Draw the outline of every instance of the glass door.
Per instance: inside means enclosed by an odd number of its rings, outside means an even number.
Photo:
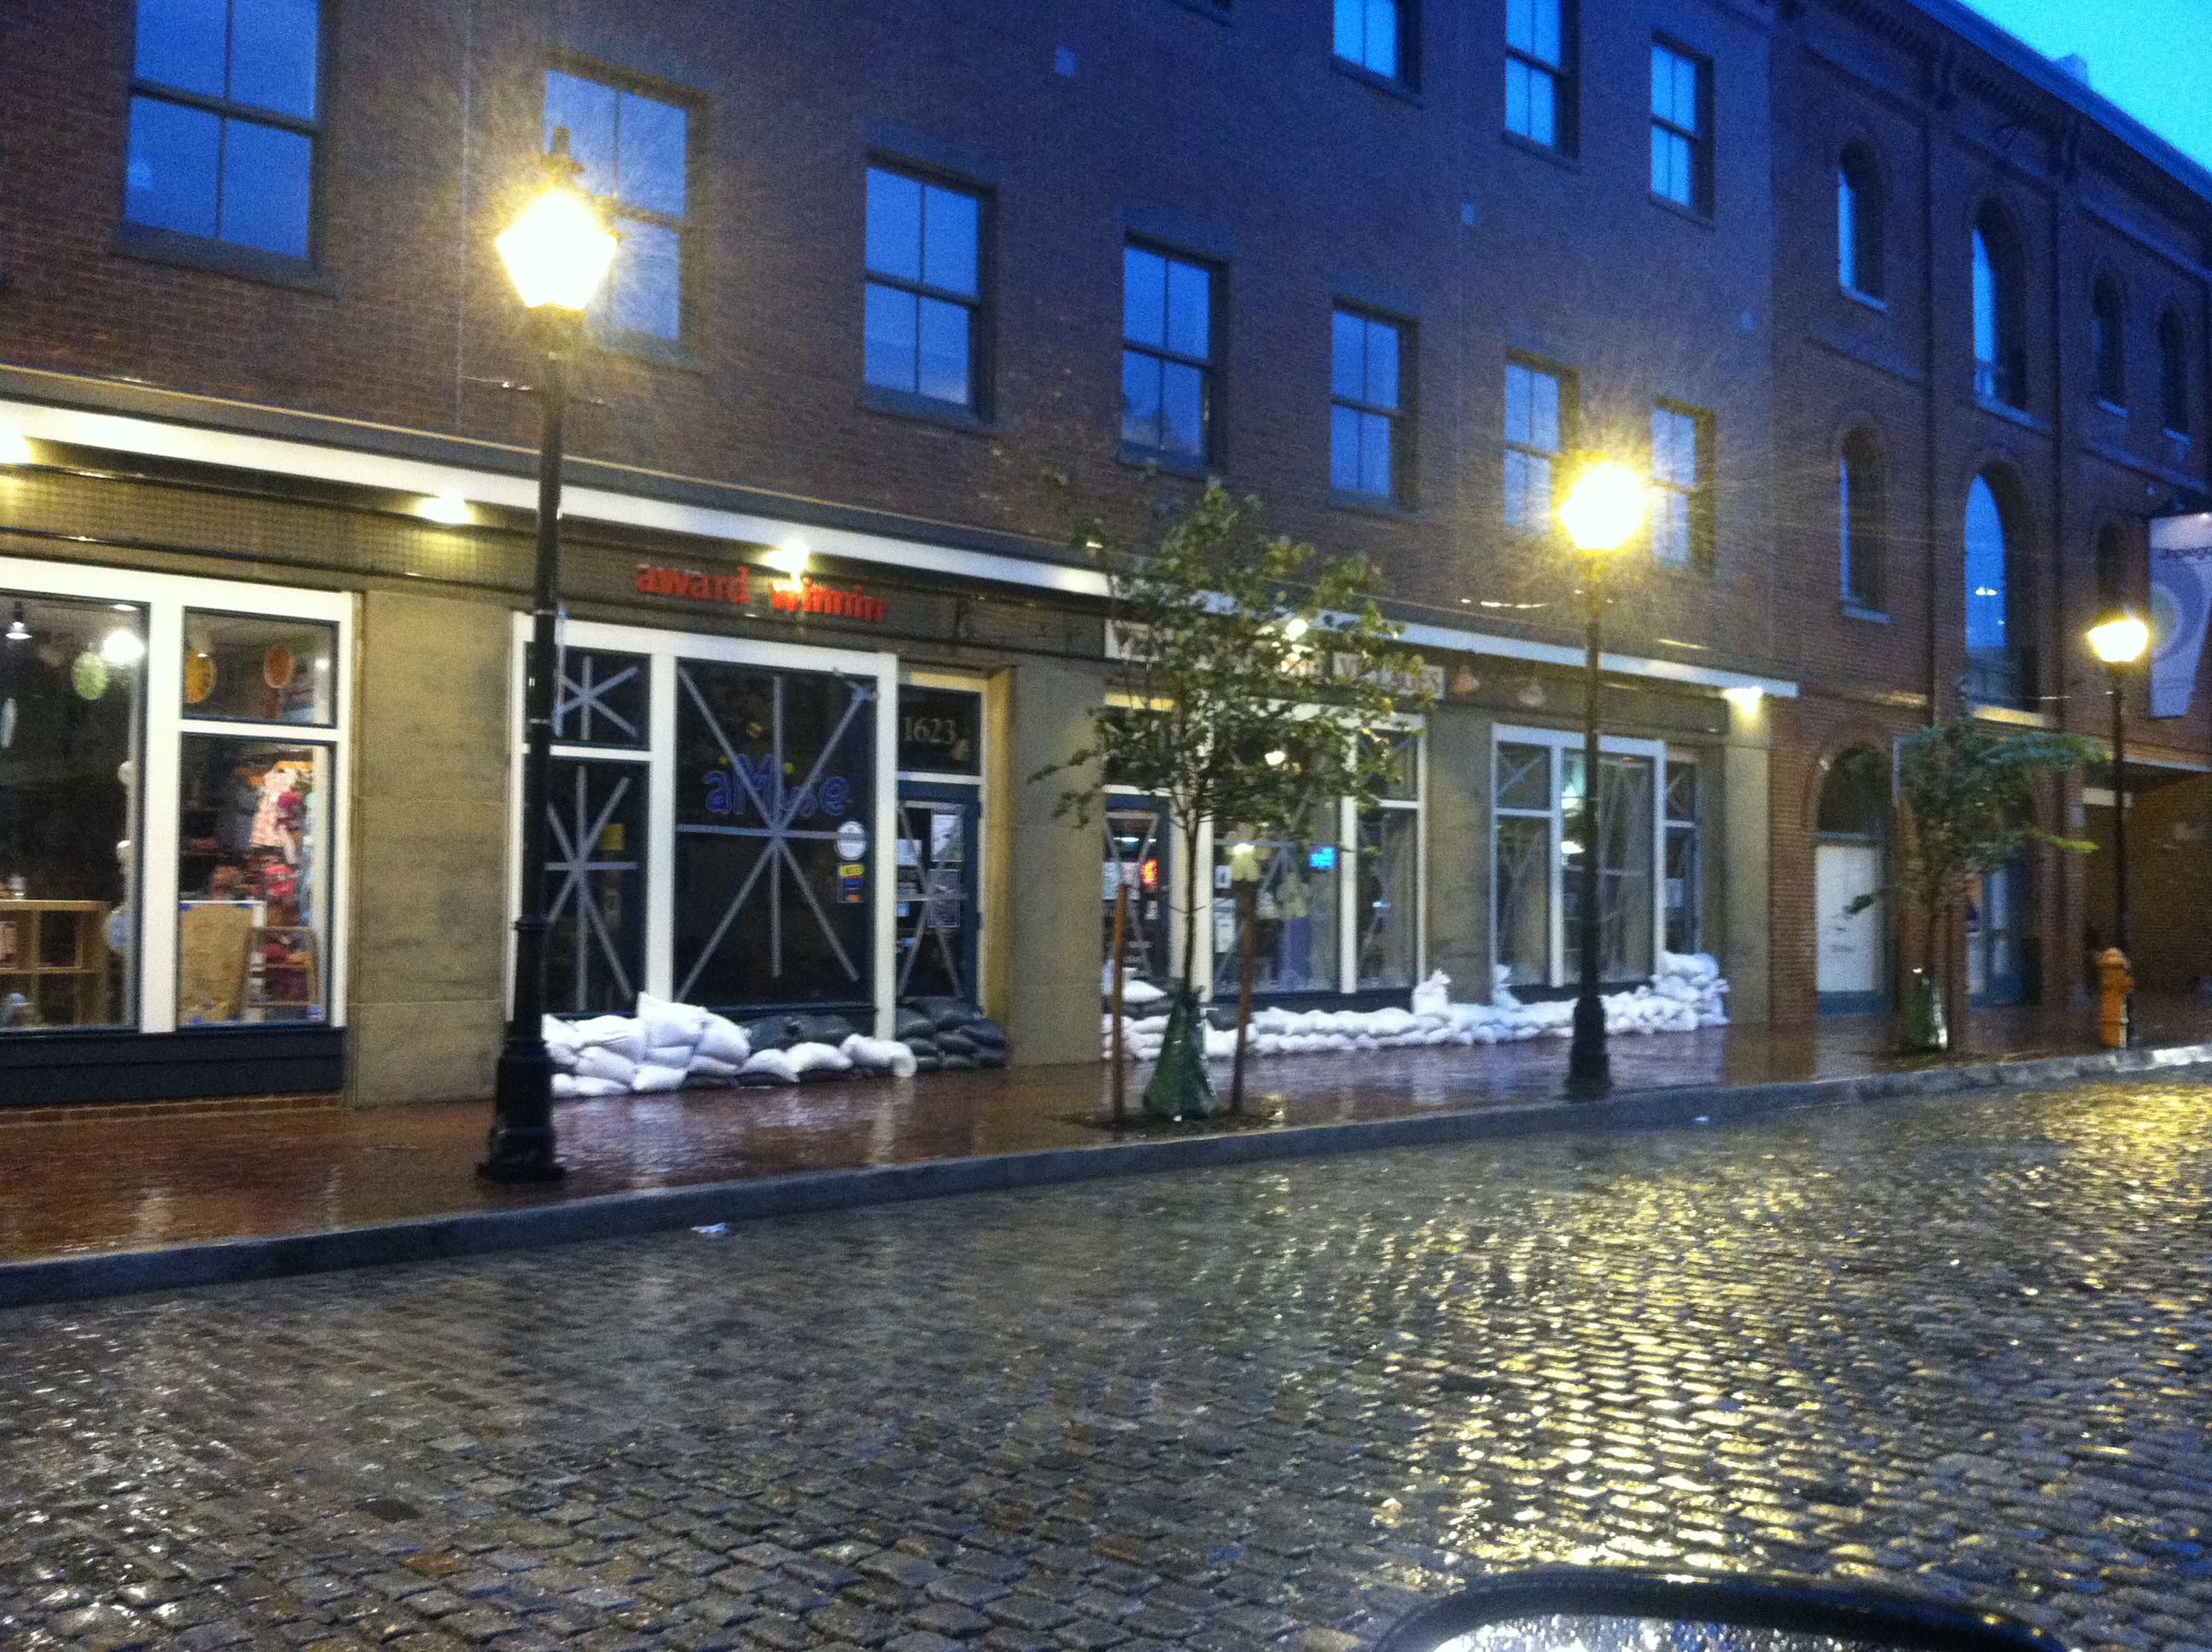
[[[977,878],[980,808],[976,787],[906,780],[899,789],[896,851],[897,938],[896,997],[902,1001],[915,997],[941,996],[976,1003]]]

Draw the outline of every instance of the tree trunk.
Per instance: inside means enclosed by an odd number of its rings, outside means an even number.
[[[1117,885],[1110,956],[1112,975],[1110,1002],[1111,1026],[1111,1087],[1113,1122],[1118,1129],[1125,1121],[1125,1079],[1123,1021],[1125,938],[1128,899],[1127,884],[1121,878],[1117,860],[1116,872]]]
[[[1229,1110],[1233,1115],[1242,1115],[1243,1109],[1247,1043],[1251,1007],[1257,884],[1244,880],[1235,884],[1240,921],[1240,981],[1237,1013],[1231,1090]]]

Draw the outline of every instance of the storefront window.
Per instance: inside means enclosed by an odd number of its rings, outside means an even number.
[[[677,661],[677,745],[675,997],[708,1006],[868,1007],[873,996],[872,829],[876,794],[876,680],[826,671],[775,669],[688,659]]]
[[[548,806],[551,853],[544,870],[546,905],[551,923],[547,948],[547,997],[555,1014],[630,1013],[642,979],[645,909],[646,765],[556,758],[552,762]]]
[[[145,612],[135,604],[0,594],[0,1029],[127,1024],[135,1019],[136,823],[138,812],[138,743],[143,725]]]
[[[1411,987],[1417,969],[1419,935],[1419,816],[1414,809],[1387,806],[1362,812],[1358,818],[1358,873],[1359,939],[1358,987],[1362,990]]]
[[[1547,984],[1551,975],[1552,907],[1553,749],[1547,745],[1499,744],[1496,753],[1494,905],[1497,962],[1507,969],[1509,985]]]
[[[1621,981],[1649,975],[1653,969],[1653,763],[1650,758],[1601,754],[1599,769],[1599,816],[1600,972],[1605,981]],[[1562,902],[1564,968],[1569,978],[1578,978],[1580,970],[1579,925],[1582,854],[1585,841],[1583,755],[1577,749],[1563,752]]]
[[[561,651],[561,672],[554,719],[554,740],[560,744],[641,749],[648,743],[649,662],[647,656],[600,650],[568,648]]]
[[[185,618],[181,714],[191,720],[230,720],[327,726],[335,721],[334,662],[337,628],[330,623],[187,610]]]
[[[1239,991],[1242,955],[1237,904],[1231,874],[1233,853],[1239,844],[1253,846],[1260,870],[1254,934],[1254,989],[1276,993],[1339,991],[1338,846],[1334,830],[1322,829],[1303,847],[1279,829],[1249,829],[1235,833],[1216,828],[1213,915],[1214,990],[1217,996]],[[1335,811],[1331,805],[1324,814],[1333,824]]]
[[[180,739],[177,1017],[179,1026],[323,1020],[330,906],[325,865],[333,778],[329,748],[254,738],[186,733]]]
[[[1666,783],[1665,877],[1666,950],[1677,953],[1694,953],[1702,950],[1699,833],[1700,807],[1698,771],[1693,764],[1669,762]]]
[[[1112,798],[1104,811],[1103,874],[1102,954],[1110,971],[1116,889],[1126,886],[1128,895],[1124,920],[1123,956],[1126,976],[1164,987],[1171,981],[1170,834],[1164,812],[1151,802],[1132,797]]]

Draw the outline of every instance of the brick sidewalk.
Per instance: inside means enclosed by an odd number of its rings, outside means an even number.
[[[474,1177],[490,1114],[485,1102],[353,1112],[330,1097],[252,1110],[135,1107],[0,1113],[0,1151],[9,1169],[0,1192],[0,1260],[15,1261],[350,1230],[374,1224],[538,1207],[611,1194],[1109,1145],[1104,1069],[1068,1066],[563,1104],[557,1115],[568,1178],[556,1187],[495,1188]],[[1252,1064],[1254,1094],[1279,1098],[1282,1127],[1411,1118],[1557,1100],[1566,1048],[1560,1040],[1270,1060]],[[1852,1017],[1785,1032],[1753,1028],[1614,1040],[1616,1086],[1622,1093],[1861,1076],[1924,1066],[1890,1054],[1886,1019]],[[2088,1020],[2010,1010],[1977,1014],[1960,1066],[2096,1049]],[[2142,1005],[2144,1042],[2170,1045],[2212,1037],[2212,1003],[2174,997]],[[1146,1069],[1132,1067],[1132,1112]]]

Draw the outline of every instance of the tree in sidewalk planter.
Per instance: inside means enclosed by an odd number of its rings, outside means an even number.
[[[1259,501],[1236,498],[1216,482],[1146,545],[1113,545],[1095,520],[1079,524],[1075,543],[1103,562],[1110,581],[1113,701],[1093,709],[1085,745],[1032,778],[1079,773],[1085,779],[1061,793],[1055,812],[1088,824],[1100,809],[1108,782],[1153,794],[1163,806],[1183,865],[1193,868],[1182,919],[1183,977],[1173,991],[1167,1036],[1143,1102],[1148,1114],[1164,1119],[1206,1118],[1219,1110],[1206,1067],[1205,1018],[1196,975],[1199,908],[1213,894],[1195,856],[1201,829],[1269,830],[1303,853],[1325,807],[1343,796],[1371,805],[1398,759],[1394,721],[1428,703],[1419,656],[1404,649],[1375,602],[1376,571],[1360,557],[1322,558],[1314,547],[1258,531]],[[1241,1005],[1237,1029],[1240,1080],[1246,1024]]]
[[[1942,939],[1979,878],[1995,872],[2034,846],[2084,853],[2093,844],[2051,834],[2033,823],[2035,794],[2043,783],[2107,755],[2102,743],[2087,737],[2047,732],[2011,730],[1962,714],[1923,728],[1903,744],[1899,759],[1905,848],[1896,874],[1886,889],[1856,899],[1846,910],[1855,914],[1886,896],[1917,913],[1923,926],[1923,969],[1914,970],[1904,1005],[1900,1043],[1910,1051],[1941,1050],[1950,1044],[1945,1006]]]

